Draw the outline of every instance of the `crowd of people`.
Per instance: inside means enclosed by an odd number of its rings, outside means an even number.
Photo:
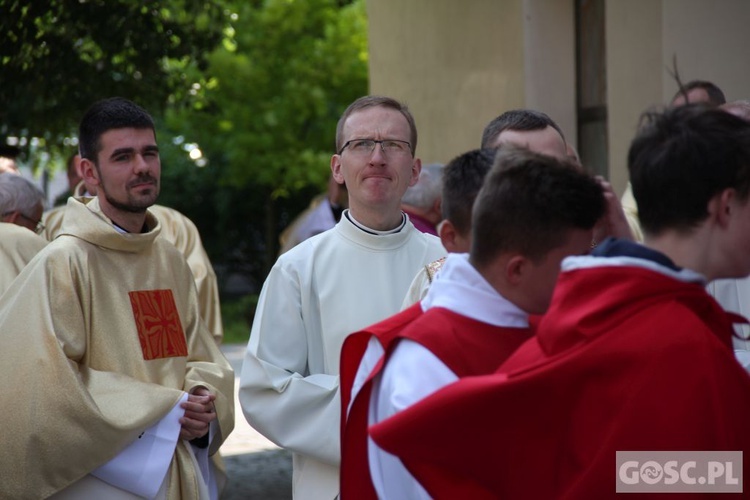
[[[293,453],[293,495],[297,499],[426,498],[610,498],[617,490],[616,456],[621,451],[744,451],[750,449],[750,384],[747,316],[750,304],[750,103],[727,101],[711,82],[698,81],[682,86],[668,106],[644,114],[627,156],[630,181],[621,200],[607,181],[588,172],[555,120],[539,110],[517,109],[503,112],[486,126],[476,148],[442,164],[421,165],[415,119],[405,104],[386,96],[365,96],[351,103],[338,122],[328,190],[284,233],[282,250],[261,291],[240,376],[239,403],[248,422],[265,437]],[[66,203],[43,214],[43,193],[15,171],[0,174],[0,330],[11,348],[0,350],[0,368],[5,376],[4,400],[22,400],[5,418],[0,493],[11,498],[219,498],[226,479],[218,450],[234,424],[234,373],[219,349],[222,337],[216,279],[194,225],[180,213],[157,204],[161,167],[153,120],[145,110],[125,98],[94,102],[79,123],[79,152],[70,161],[72,192]]]

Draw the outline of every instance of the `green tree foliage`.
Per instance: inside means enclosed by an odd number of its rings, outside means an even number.
[[[261,232],[253,250],[248,249],[246,261],[262,252],[262,270],[255,275],[261,279],[276,256],[278,233],[294,214],[307,204],[311,194],[324,190],[329,173],[337,119],[349,103],[367,92],[367,27],[364,0],[342,4],[334,0],[266,0],[262,2],[237,2],[232,22],[233,36],[209,56],[207,71],[196,75],[191,106],[173,106],[167,114],[167,128],[199,145],[209,164],[202,170],[213,175],[214,192],[221,192],[223,199],[215,202],[217,220],[225,220],[228,227],[248,234]],[[221,213],[222,202],[227,199],[235,200],[233,214]]]
[[[0,140],[7,136],[34,137],[53,149],[73,134],[81,114],[96,99],[117,95],[129,97],[154,113],[160,113],[169,100],[178,100],[188,92],[187,69],[200,67],[203,54],[213,49],[220,41],[227,23],[227,14],[223,1],[173,0],[166,2],[144,2],[136,0],[49,0],[42,2],[0,0],[0,124]]]
[[[351,101],[367,93],[367,48],[365,6],[362,0],[341,7],[335,0],[268,0],[254,3],[239,2],[237,8],[237,19],[233,22],[235,44],[222,47],[209,56],[208,74],[212,77],[202,83],[205,87],[196,103],[201,112],[179,112],[171,115],[171,124],[191,120],[191,134],[210,159],[223,157],[229,166],[224,180],[236,185],[260,184],[271,190],[274,196],[284,196],[312,184],[323,187],[329,172],[330,157],[333,151],[335,127],[340,114]]]
[[[260,283],[277,253],[278,232],[326,185],[337,119],[350,102],[367,92],[367,32],[365,0],[48,0],[44,2],[0,0],[0,142],[10,135],[28,139],[24,153],[35,147],[32,164],[46,153],[58,153],[59,168],[73,147],[69,142],[84,110],[97,99],[120,94],[142,105],[156,117],[162,160],[162,191],[159,202],[177,208],[196,222],[213,262],[247,274]],[[199,147],[203,157],[190,159],[187,149]],[[197,169],[196,160],[206,165]]]

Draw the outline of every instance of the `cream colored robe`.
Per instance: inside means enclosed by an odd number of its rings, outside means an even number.
[[[644,236],[640,224],[637,204],[632,191],[632,186],[629,181],[621,199],[621,204],[629,226],[636,242],[644,242]]]
[[[411,282],[401,307],[403,311],[423,299],[427,294],[430,288],[431,284],[437,273],[442,267],[446,259],[444,257],[422,267]]]
[[[707,286],[707,290],[725,310],[737,313],[747,318],[750,318],[750,277],[736,279],[726,279],[716,280],[712,282]],[[733,338],[733,345],[736,359],[744,367],[746,371],[750,372],[750,325],[736,324],[734,326],[736,334]]]
[[[239,399],[246,417],[253,427],[275,443],[294,452],[293,492],[296,499],[333,499],[339,492],[340,435],[339,362],[341,345],[346,336],[398,312],[410,282],[420,268],[446,254],[439,239],[417,231],[409,221],[399,233],[387,235],[371,235],[357,228],[344,215],[334,228],[304,241],[280,257],[272,269],[262,289],[241,374]]]
[[[119,234],[99,209],[98,199],[87,200],[87,206],[71,197],[61,233],[23,271],[0,300],[0,330],[4,344],[0,349],[0,398],[10,403],[3,413],[3,451],[0,455],[0,484],[8,498],[44,498],[78,480],[113,457],[168,412],[183,394],[201,385],[216,394],[218,431],[209,453],[214,453],[233,428],[233,371],[199,318],[197,299],[191,273],[178,251],[163,238],[156,238],[161,230],[156,218],[149,213],[146,220],[151,231],[144,234]],[[179,441],[168,474],[168,498],[192,498],[196,491],[197,476],[184,441]]]
[[[0,222],[0,297],[21,271],[36,254],[47,244],[46,240],[28,229],[11,223]]]
[[[194,278],[197,289],[201,316],[218,345],[222,343],[223,337],[223,327],[221,314],[217,279],[214,270],[202,244],[199,232],[193,222],[179,211],[159,205],[154,205],[149,210],[159,219],[161,226],[161,236],[174,245],[183,255],[187,261]],[[52,241],[61,231],[66,205],[62,205],[45,212],[42,223],[46,226],[43,234],[48,241]],[[81,193],[81,189],[77,187],[76,192]]]
[[[198,298],[201,316],[217,344],[221,344],[223,337],[223,330],[217,278],[212,265],[202,243],[198,229],[190,219],[178,211],[171,208],[159,205],[154,205],[149,209],[159,220],[162,227],[162,232],[161,236],[174,245],[184,256],[192,273],[198,293]]]

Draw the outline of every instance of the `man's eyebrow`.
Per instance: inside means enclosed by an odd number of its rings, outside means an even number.
[[[113,158],[120,155],[125,154],[131,154],[135,151],[133,147],[128,147],[126,148],[120,148],[116,149],[111,153],[110,158]]]
[[[113,158],[119,155],[124,154],[131,154],[135,152],[135,148],[128,147],[126,148],[120,148],[116,149],[111,153],[110,158]],[[158,145],[148,145],[143,148],[143,152],[158,152],[159,150]]]

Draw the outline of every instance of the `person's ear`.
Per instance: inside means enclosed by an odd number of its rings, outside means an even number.
[[[445,219],[438,224],[438,234],[445,249],[450,253],[460,252],[460,236],[453,223],[449,220]]]
[[[341,157],[338,153],[331,156],[331,166],[332,176],[336,183],[343,185],[344,183],[344,178],[341,166]]]
[[[420,158],[414,158],[411,170],[411,177],[410,181],[409,186],[415,185],[418,181],[422,166]]]
[[[520,285],[526,276],[528,269],[532,262],[528,258],[521,255],[515,255],[508,259],[505,266],[505,277],[508,283],[515,286]]]
[[[736,205],[737,199],[737,192],[732,188],[728,188],[719,193],[709,200],[708,207],[709,216],[713,218],[720,227],[724,228],[729,225],[733,212],[734,205]]]
[[[79,164],[82,179],[87,183],[93,185],[100,185],[98,172],[95,165],[93,161],[85,158],[81,158]]]

